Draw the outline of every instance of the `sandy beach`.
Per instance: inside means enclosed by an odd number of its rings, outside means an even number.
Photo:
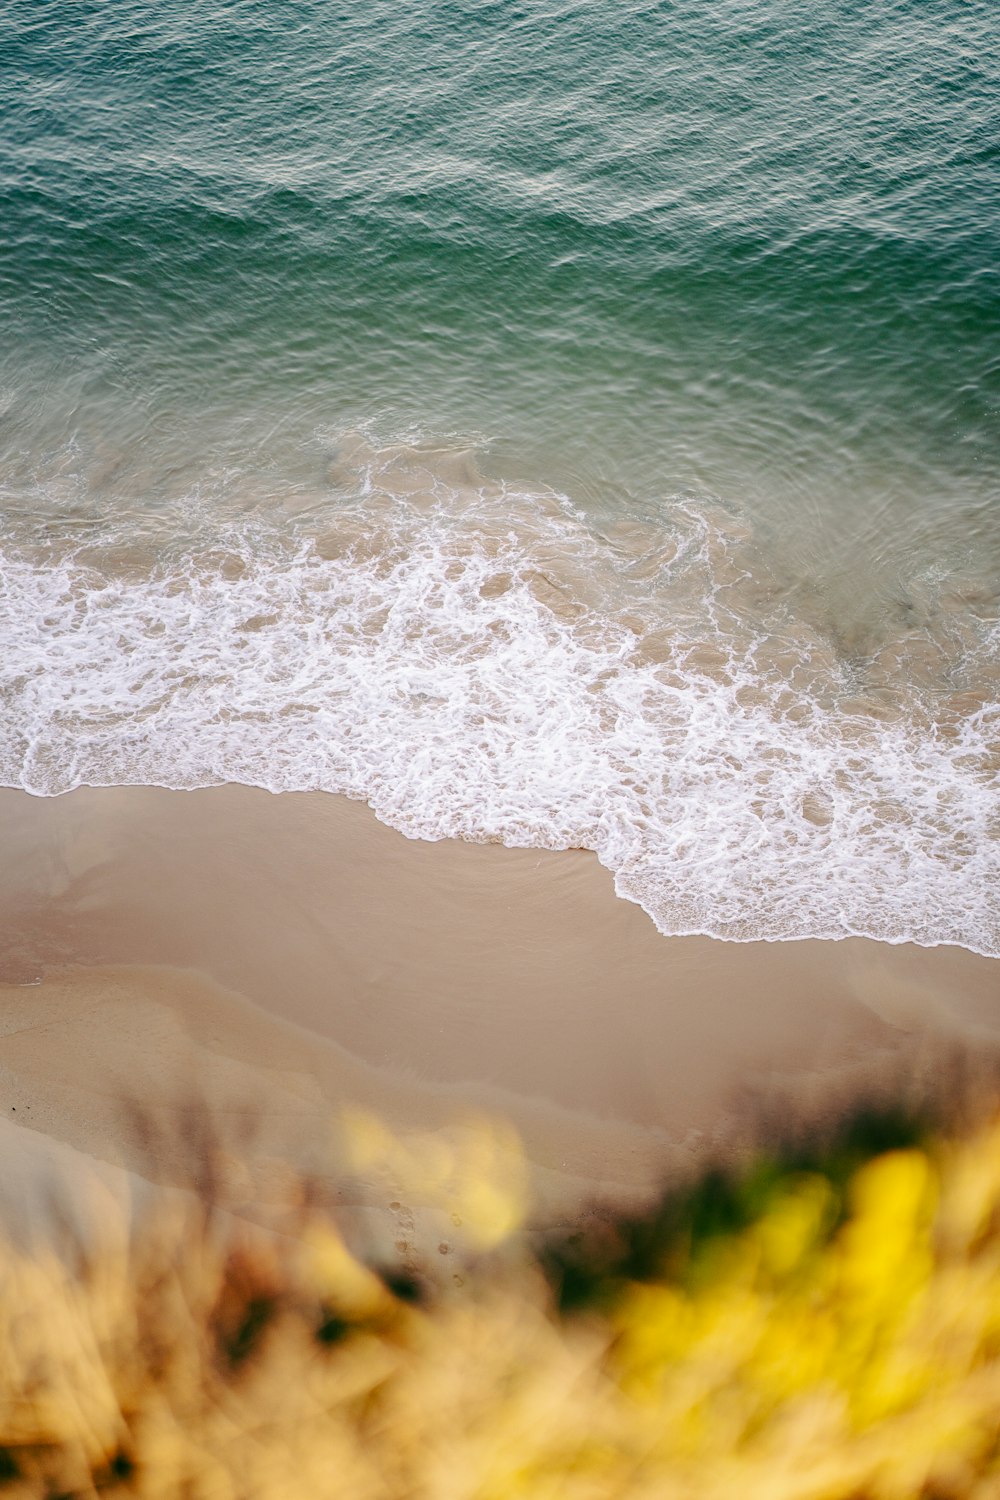
[[[157,1181],[184,1182],[190,1174],[194,1116],[221,1141],[227,1193],[249,1211],[283,1200],[290,1165],[313,1171],[409,1252],[420,1235],[420,1205],[402,1204],[389,1180],[345,1180],[338,1123],[345,1108],[370,1110],[400,1136],[461,1131],[470,1115],[486,1116],[516,1130],[527,1157],[534,1223],[552,1223],[591,1203],[633,1203],[713,1150],[740,1149],[760,1111],[780,1099],[808,1114],[846,1096],[928,1072],[958,1043],[983,1050],[1000,1040],[995,1010],[1000,964],[954,948],[891,947],[866,941],[741,944],[660,936],[639,907],[616,897],[610,876],[590,854],[409,840],[378,822],[366,806],[327,794],[273,794],[232,786],[188,793],[139,788],[83,789],[52,800],[0,792],[4,848],[0,1104],[7,1121]],[[429,1240],[440,1234],[438,1204],[425,1228]]]

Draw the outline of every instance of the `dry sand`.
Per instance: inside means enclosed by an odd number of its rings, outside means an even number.
[[[890,947],[869,942],[745,944],[661,937],[640,909],[615,897],[611,877],[591,855],[411,841],[378,823],[367,807],[325,794],[283,794],[227,786],[188,793],[139,788],[83,789],[54,800],[0,791],[2,936],[0,947],[0,1115],[97,1158],[160,1180],[183,1181],[197,1129],[206,1124],[223,1137],[226,1186],[234,1203],[278,1203],[287,1189],[287,1162],[314,1169],[410,1254],[416,1241],[440,1236],[439,1203],[424,1226],[407,1186],[374,1176],[344,1187],[333,1122],[344,1105],[373,1109],[397,1131],[455,1131],[454,1120],[478,1110],[512,1123],[525,1145],[539,1223],[570,1215],[585,1200],[634,1201],[713,1144],[744,1138],[759,1101],[778,1093],[808,1108],[858,1087],[930,1067],[955,1038],[993,1049],[1000,1040],[1000,963],[949,948]]]

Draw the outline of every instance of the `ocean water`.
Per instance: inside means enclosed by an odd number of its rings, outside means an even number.
[[[1000,952],[1000,16],[990,0],[791,4],[789,0],[421,0],[336,7],[327,1],[7,0],[0,26],[0,783],[51,796],[82,784],[251,785],[348,793],[409,836],[593,849],[662,931],[744,940],[857,935]]]

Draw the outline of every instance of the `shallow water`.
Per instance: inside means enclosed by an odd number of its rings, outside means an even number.
[[[366,4],[343,16],[315,3],[76,6],[35,1],[8,6],[2,49],[0,480],[3,501],[0,780],[48,795],[81,783],[198,786],[224,781],[347,792],[411,835],[593,849],[663,931],[744,939],[863,935],[1000,952],[1000,601],[997,22],[987,3],[897,4],[876,15],[837,4],[610,5]]]

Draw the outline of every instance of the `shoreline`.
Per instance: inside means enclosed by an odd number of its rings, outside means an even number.
[[[780,1096],[806,1115],[851,1090],[876,1091],[929,1068],[951,1049],[1000,1044],[1000,962],[957,949],[881,944],[866,939],[740,944],[704,938],[662,938],[639,907],[615,895],[612,877],[591,854],[411,840],[380,823],[365,805],[326,793],[273,793],[228,785],[184,793],[151,788],[81,789],[54,800],[0,791],[0,826],[8,856],[2,878],[0,1113],[97,1157],[171,1181],[183,1174],[168,1132],[196,1083],[212,1116],[231,1123],[252,1100],[259,1115],[256,1141],[233,1171],[237,1189],[264,1199],[278,1160],[328,1172],[331,1122],[342,1105],[371,1109],[396,1131],[450,1130],[458,1119],[481,1113],[509,1123],[524,1142],[538,1223],[557,1220],[589,1203],[636,1203],[708,1153],[739,1148],[767,1100]],[[142,1163],[143,1144],[121,1107],[124,1095],[143,1100],[163,1129],[159,1160]]]

